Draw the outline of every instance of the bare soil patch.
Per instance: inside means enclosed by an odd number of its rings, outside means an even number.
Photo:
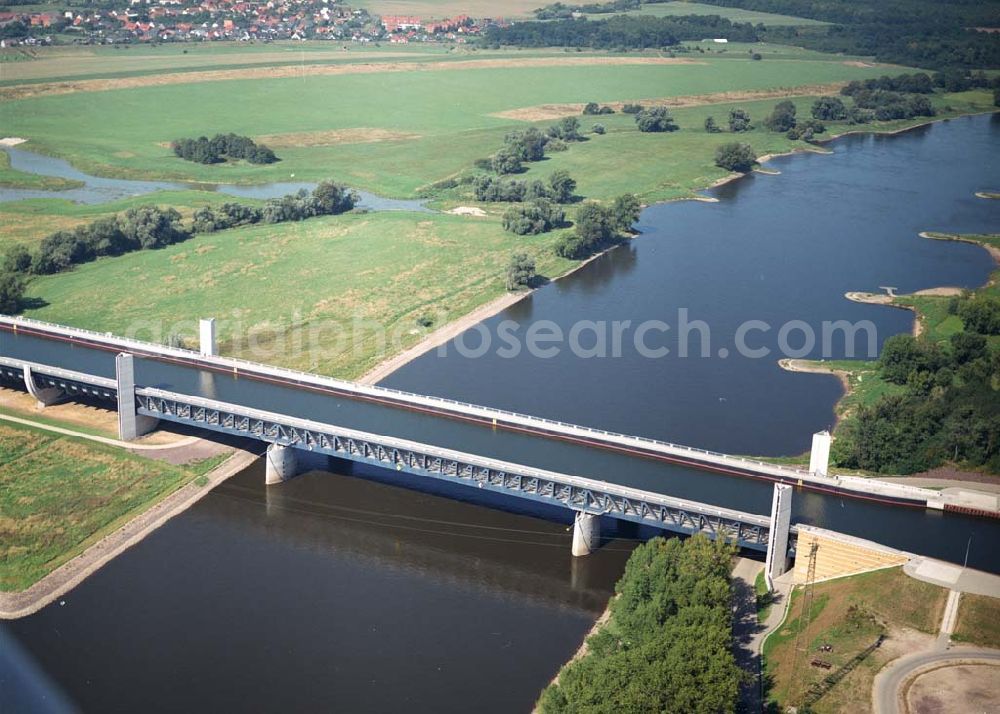
[[[963,291],[963,289],[958,287],[937,287],[920,290],[911,294],[921,296],[953,296],[960,295]]]
[[[170,73],[159,75],[27,84],[0,88],[0,100],[8,101],[39,96],[91,91],[103,91],[204,82],[240,80],[294,78],[309,76],[323,76],[393,72],[446,71],[478,69],[549,67],[562,66],[698,64],[691,60],[676,58],[638,57],[545,57],[537,58],[484,59],[443,62],[372,63],[343,65],[262,66],[227,70]]]
[[[258,143],[263,143],[272,148],[327,146],[342,144],[365,143],[412,140],[420,138],[419,134],[411,132],[394,131],[385,129],[360,127],[346,129],[265,135],[254,137]]]
[[[847,83],[840,82],[831,84],[805,85],[795,87],[721,92],[699,95],[691,95],[631,100],[627,103],[639,103],[649,106],[662,106],[678,108],[796,96],[820,94],[835,94]],[[553,120],[567,116],[580,115],[585,105],[581,103],[568,103],[566,104],[548,104],[508,110],[491,115],[496,117],[530,122]],[[617,111],[621,111],[626,101],[606,103]],[[679,61],[666,59],[665,61]]]
[[[905,696],[906,711],[912,714],[964,714],[968,712],[983,712],[1000,711],[1000,666],[993,664],[970,664],[942,666],[916,676],[910,685]]]
[[[448,214],[482,217],[487,216],[487,213],[481,208],[473,206],[459,206],[447,211]]]

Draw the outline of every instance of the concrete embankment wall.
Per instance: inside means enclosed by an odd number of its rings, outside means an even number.
[[[807,582],[811,548],[816,545],[814,582],[867,572],[902,565],[910,560],[910,554],[870,541],[814,527],[799,525],[793,576],[793,582],[799,584]]]

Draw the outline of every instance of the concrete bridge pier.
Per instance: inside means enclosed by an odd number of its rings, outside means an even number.
[[[813,434],[809,471],[815,475],[824,476],[828,476],[829,459],[831,447],[831,434],[826,430]]]
[[[787,571],[788,563],[787,555],[790,527],[792,491],[792,486],[785,484],[775,484],[772,501],[772,508],[765,565],[765,579],[770,591],[774,589],[774,579],[782,575]]]
[[[126,353],[121,353],[116,358],[116,368],[118,411],[119,437],[121,441],[131,441],[154,430],[158,424],[159,420],[155,418],[138,414],[135,390],[134,361],[133,355]]]
[[[599,547],[600,541],[600,527],[599,516],[583,512],[575,512],[572,547],[572,555],[578,557],[588,555]]]
[[[297,465],[297,457],[293,447],[272,443],[267,447],[266,458],[265,484],[270,485],[279,484],[288,480],[296,475]]]
[[[215,318],[202,318],[199,323],[199,350],[201,355],[206,356],[218,356],[216,337]]]
[[[43,408],[54,404],[62,400],[65,396],[63,390],[57,387],[40,388],[36,384],[30,367],[26,365],[23,369],[24,380],[27,390],[36,400],[38,408]]]

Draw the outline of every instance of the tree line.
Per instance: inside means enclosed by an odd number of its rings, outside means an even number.
[[[556,681],[544,690],[537,705],[543,714],[578,712],[685,712],[689,714],[713,714],[736,711],[740,684],[744,676],[733,656],[731,570],[735,547],[697,535],[685,540],[657,537],[636,548],[626,564],[625,573],[616,585],[616,597],[610,602],[610,622],[587,640],[588,654],[564,667]]]
[[[184,225],[177,209],[150,205],[131,208],[119,214],[102,218],[70,230],[57,231],[43,239],[33,252],[24,244],[17,244],[8,250],[0,264],[0,311],[10,313],[20,310],[28,276],[53,274],[68,270],[75,265],[92,261],[100,257],[123,255],[134,251],[156,249],[186,240],[196,234],[258,223],[275,223],[303,220],[314,216],[338,214],[352,209],[357,201],[357,195],[339,183],[327,181],[319,184],[311,193],[304,190],[279,198],[270,200],[260,207],[227,202],[218,208],[204,207],[195,211],[190,227]]]
[[[735,23],[715,15],[697,15],[664,17],[619,15],[605,19],[565,18],[542,22],[534,21],[516,23],[506,27],[492,26],[485,31],[481,41],[485,46],[502,45],[529,47],[555,46],[606,49],[626,48],[631,49],[662,48],[676,45],[682,41],[697,41],[706,37],[725,38],[734,41],[755,42],[759,39],[757,31],[750,23]]]
[[[210,139],[204,136],[194,139],[186,138],[174,140],[170,145],[176,156],[190,161],[205,164],[219,163],[227,160],[244,160],[254,164],[268,164],[280,161],[272,150],[263,144],[257,144],[249,137],[229,133],[227,134],[217,134]]]
[[[707,4],[810,18],[834,24],[819,27],[793,26],[757,27],[760,38],[767,41],[802,46],[819,51],[871,56],[882,62],[936,69],[951,67],[970,68],[994,68],[1000,66],[1000,37],[993,33],[979,32],[974,28],[998,26],[996,3],[967,0],[881,0],[875,3],[868,0],[703,0]]]
[[[990,338],[1000,335],[1000,296],[988,294],[964,295],[949,302],[949,311],[961,319],[964,328],[941,344],[907,334],[895,335],[886,340],[878,364],[879,373],[886,381],[904,388],[902,392],[883,397],[873,405],[860,407],[856,419],[849,424],[838,461],[848,467],[886,473],[911,473],[923,471],[950,462],[1000,473],[1000,345]]]

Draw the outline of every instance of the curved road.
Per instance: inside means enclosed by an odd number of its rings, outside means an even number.
[[[905,680],[921,668],[941,663],[983,662],[1000,664],[1000,650],[980,648],[968,648],[943,651],[933,650],[903,657],[889,664],[887,668],[876,677],[873,694],[875,714],[897,714],[901,711],[898,706],[898,697],[900,689]]]

